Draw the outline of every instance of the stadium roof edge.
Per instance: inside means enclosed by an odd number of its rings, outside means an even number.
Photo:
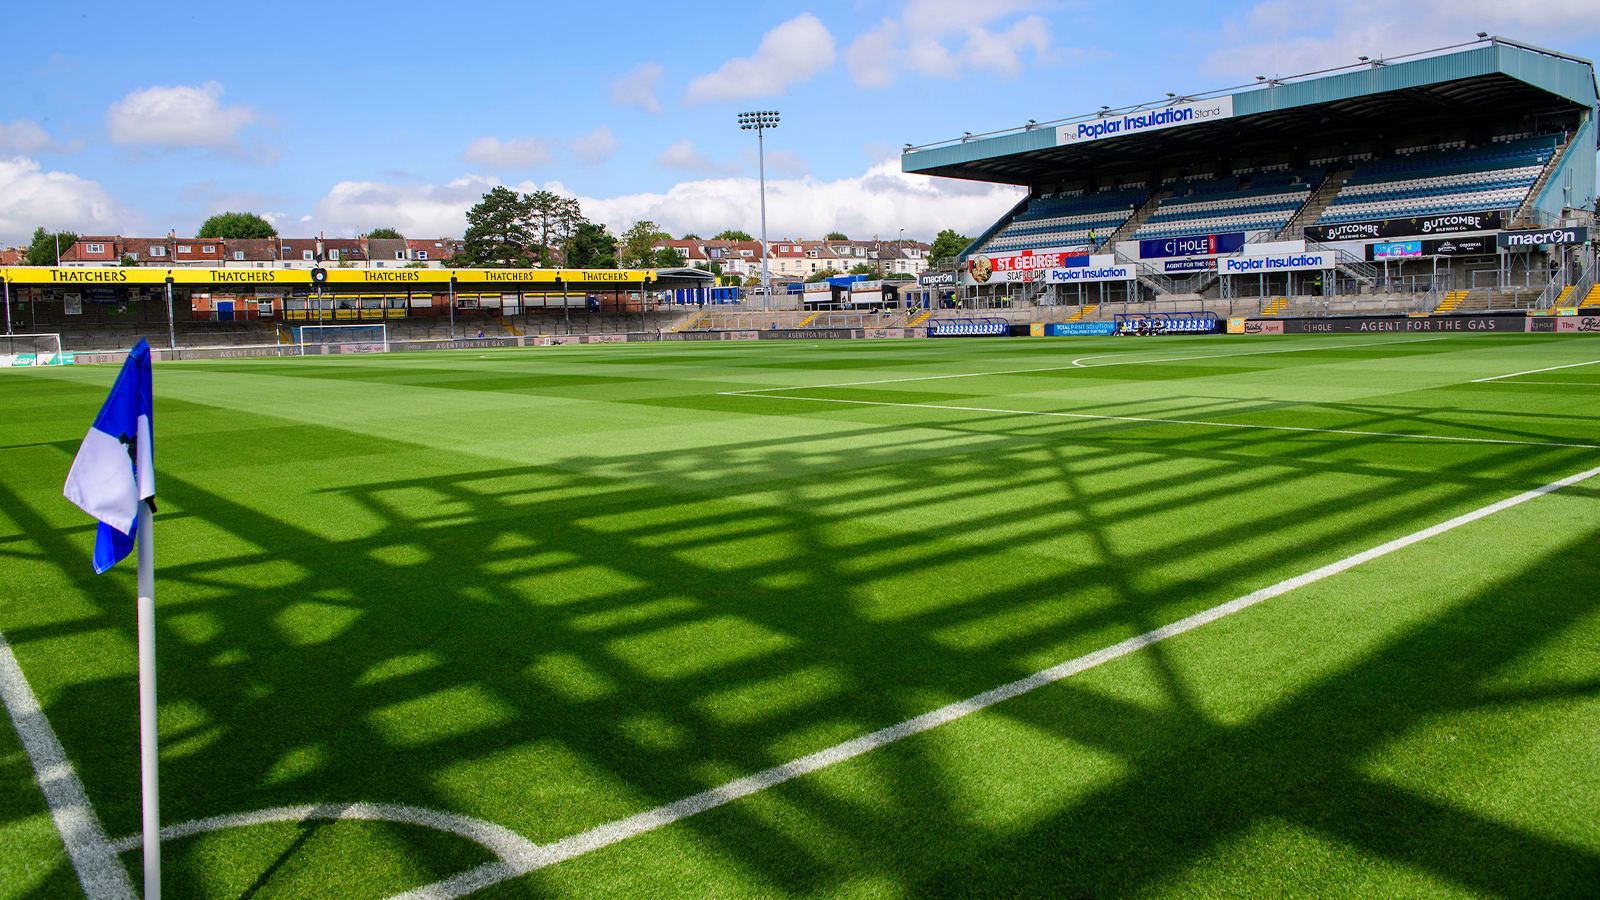
[[[1233,102],[1234,118],[1482,76],[1503,75],[1592,110],[1600,104],[1600,89],[1591,60],[1498,36],[1478,41],[1259,82],[1087,114],[918,146],[907,146],[902,155],[902,172],[1020,183],[1017,177],[987,178],[972,170],[985,161],[1057,147],[1057,126],[1165,108],[1172,105],[1230,96]]]

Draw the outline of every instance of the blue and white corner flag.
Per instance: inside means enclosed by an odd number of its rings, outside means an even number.
[[[133,548],[139,502],[152,502],[154,493],[152,426],[153,416],[151,356],[148,345],[141,339],[129,354],[105,402],[76,455],[65,484],[64,496],[100,522],[93,563],[97,574],[105,572],[130,553]]]

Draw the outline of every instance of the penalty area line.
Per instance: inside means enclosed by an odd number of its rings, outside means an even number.
[[[955,703],[720,786],[538,847],[528,870],[533,871],[599,850],[804,776],[946,724],[1204,626],[1258,604],[1542,496],[1600,475],[1599,466],[1480,508],[1283,581]],[[391,900],[453,900],[514,875],[501,864],[489,863],[463,874],[402,894]]]

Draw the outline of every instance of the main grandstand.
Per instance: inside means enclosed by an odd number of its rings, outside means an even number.
[[[1582,301],[1595,291],[1594,252],[1587,238],[1596,202],[1596,79],[1591,61],[1507,39],[1482,36],[1476,42],[1329,70],[1144,104],[917,147],[908,146],[901,159],[905,172],[1027,186],[1028,196],[942,267],[961,271],[963,305],[999,306],[1237,300],[1302,295],[1343,299],[1350,311],[1448,312],[1472,309],[1535,309]]]

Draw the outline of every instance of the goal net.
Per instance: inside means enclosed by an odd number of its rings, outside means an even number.
[[[294,343],[302,355],[387,352],[389,348],[386,324],[379,323],[356,325],[314,325],[298,326],[294,328]]]
[[[64,365],[70,360],[62,351],[60,334],[9,334],[0,336],[0,366]]]

